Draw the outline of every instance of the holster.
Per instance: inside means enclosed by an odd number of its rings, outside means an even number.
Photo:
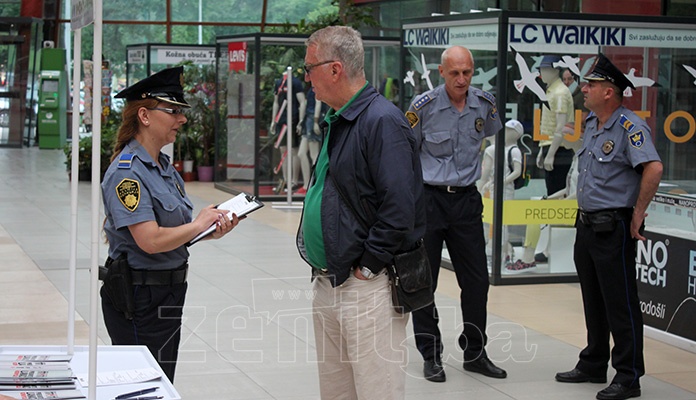
[[[115,260],[109,257],[103,268],[106,270],[104,274],[101,266],[99,276],[104,281],[104,288],[111,301],[114,308],[119,311],[124,313],[125,318],[129,320],[133,320],[134,310],[134,291],[132,281],[131,269],[124,254]]]
[[[609,232],[614,230],[616,226],[616,220],[614,212],[600,212],[593,214],[589,217],[590,224],[594,232],[599,233],[605,232]]]

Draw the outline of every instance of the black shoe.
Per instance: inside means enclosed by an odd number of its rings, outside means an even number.
[[[446,382],[446,375],[442,365],[440,361],[436,360],[426,360],[424,363],[423,373],[426,380],[433,382]]]
[[[606,376],[592,376],[583,372],[576,368],[573,369],[573,370],[565,372],[560,372],[555,375],[555,380],[559,382],[570,383],[581,383],[585,382],[598,383],[606,383]]]
[[[604,389],[598,392],[596,398],[600,400],[620,400],[632,398],[641,396],[641,390],[639,384],[632,387],[625,386],[619,383],[612,383],[611,385]]]
[[[492,363],[488,357],[484,356],[472,361],[464,361],[463,367],[466,371],[478,373],[493,378],[503,379],[507,377],[506,371],[502,369],[497,367]]]
[[[548,261],[548,257],[542,252],[540,253],[535,254],[534,258],[535,262],[540,263],[547,263]]]

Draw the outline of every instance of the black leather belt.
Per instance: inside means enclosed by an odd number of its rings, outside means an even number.
[[[593,224],[600,216],[610,215],[615,221],[632,220],[633,208],[619,208],[617,209],[609,209],[591,212],[586,212],[578,209],[578,218],[581,223],[588,226]]]
[[[133,285],[169,285],[180,284],[186,282],[188,270],[188,264],[186,263],[182,266],[173,270],[131,270],[132,282]]]
[[[435,185],[425,184],[425,186],[449,193],[461,193],[472,192],[477,190],[475,185],[463,186]]]

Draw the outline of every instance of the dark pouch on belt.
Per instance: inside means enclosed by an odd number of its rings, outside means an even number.
[[[134,310],[134,292],[132,282],[131,270],[126,258],[123,254],[117,259],[108,259],[105,266],[107,270],[104,279],[104,286],[114,308],[119,311],[124,313],[125,318],[132,321]]]
[[[588,217],[593,230],[596,234],[597,233],[609,232],[614,230],[616,225],[616,219],[613,212],[599,212]]]
[[[390,276],[393,306],[398,313],[403,314],[418,310],[433,303],[434,299],[434,294],[432,290],[432,276],[425,248],[421,240],[416,249],[405,253],[397,254],[394,258],[394,263],[388,270]]]

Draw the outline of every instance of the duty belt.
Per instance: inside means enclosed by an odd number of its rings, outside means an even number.
[[[617,209],[609,209],[591,212],[586,212],[582,210],[578,210],[578,218],[581,223],[588,226],[593,224],[598,217],[608,215],[612,216],[615,221],[629,220],[632,218],[633,208],[619,208]]]
[[[475,185],[463,186],[438,185],[425,184],[425,186],[449,193],[461,193],[472,192],[477,190]]]
[[[186,282],[188,269],[188,264],[184,263],[181,267],[171,270],[131,270],[132,282],[133,285],[171,285],[180,284]]]

